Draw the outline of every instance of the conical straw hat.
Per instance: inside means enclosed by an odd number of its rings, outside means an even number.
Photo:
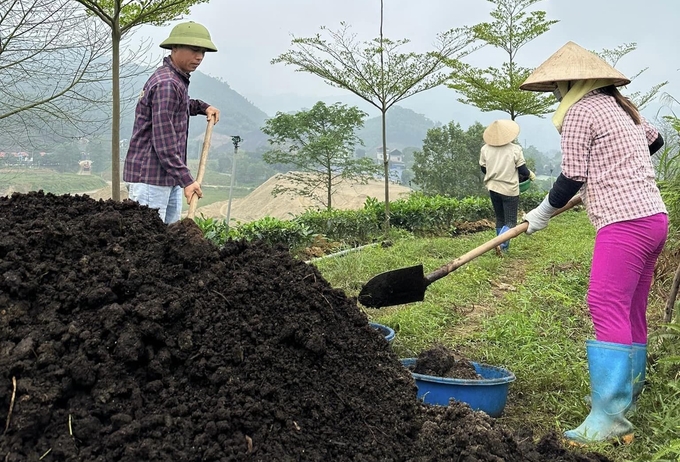
[[[615,86],[629,85],[630,80],[617,70],[595,54],[570,41],[561,48],[535,70],[519,88],[523,90],[546,92],[552,92],[556,87],[555,82],[594,79],[612,79]]]
[[[515,140],[521,130],[518,124],[512,120],[502,119],[501,120],[497,120],[490,124],[485,130],[483,134],[483,139],[486,144],[493,146],[503,146]]]

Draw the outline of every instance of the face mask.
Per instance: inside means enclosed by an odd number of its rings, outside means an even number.
[[[553,94],[559,103],[560,102],[562,101],[562,96],[560,92],[559,88],[555,88],[555,90],[553,90]]]

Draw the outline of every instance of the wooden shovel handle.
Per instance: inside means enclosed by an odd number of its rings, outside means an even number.
[[[523,222],[491,240],[459,257],[425,276],[426,280],[431,283],[449,274],[458,268],[488,251],[493,249],[510,239],[514,238],[527,231],[529,224],[528,222]],[[567,204],[553,213],[553,217],[558,215],[565,211],[570,209],[582,202],[581,197],[577,195],[570,200]]]
[[[208,154],[210,148],[211,136],[214,124],[214,118],[209,118],[204,138],[201,155],[200,155],[198,171],[196,181],[200,184],[202,183],[205,172]],[[196,211],[198,199],[198,195],[194,194],[190,200],[189,210],[187,216],[188,218],[193,219]]]

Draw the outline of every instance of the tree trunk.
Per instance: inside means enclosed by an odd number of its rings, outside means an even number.
[[[112,114],[112,138],[111,142],[112,154],[112,199],[115,201],[121,201],[120,190],[120,43],[121,39],[120,26],[118,15],[115,15],[112,30]]]
[[[382,120],[382,135],[383,157],[385,184],[385,216],[384,229],[385,239],[389,237],[390,225],[389,178],[389,157],[387,152],[386,139],[386,113],[388,109],[386,106],[386,100],[384,64],[383,32],[384,18],[384,0],[381,0],[380,5],[380,81],[381,85],[380,90],[380,100],[382,104],[381,112]]]
[[[332,169],[329,167],[327,171],[327,208],[328,211],[332,210]]]
[[[387,238],[390,230],[390,217],[389,184],[389,158],[386,143],[386,109],[384,107],[382,113],[382,135],[383,157],[385,184],[385,217],[384,228],[385,238]]]

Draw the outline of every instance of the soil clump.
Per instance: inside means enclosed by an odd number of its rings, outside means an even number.
[[[425,350],[418,354],[413,370],[415,373],[439,377],[475,380],[482,379],[471,362],[457,353],[443,345],[437,345],[432,348]]]
[[[602,455],[567,451],[552,434],[535,444],[533,438],[518,438],[487,415],[455,402],[446,407],[426,406],[417,400],[415,383],[380,333],[373,329],[355,301],[329,285],[315,267],[292,258],[285,248],[272,248],[260,243],[230,242],[220,250],[201,237],[191,220],[166,227],[155,211],[131,202],[97,201],[85,196],[56,196],[39,192],[0,198],[0,425],[7,430],[0,435],[0,460],[7,462],[30,461],[176,461],[417,461],[607,461]]]

